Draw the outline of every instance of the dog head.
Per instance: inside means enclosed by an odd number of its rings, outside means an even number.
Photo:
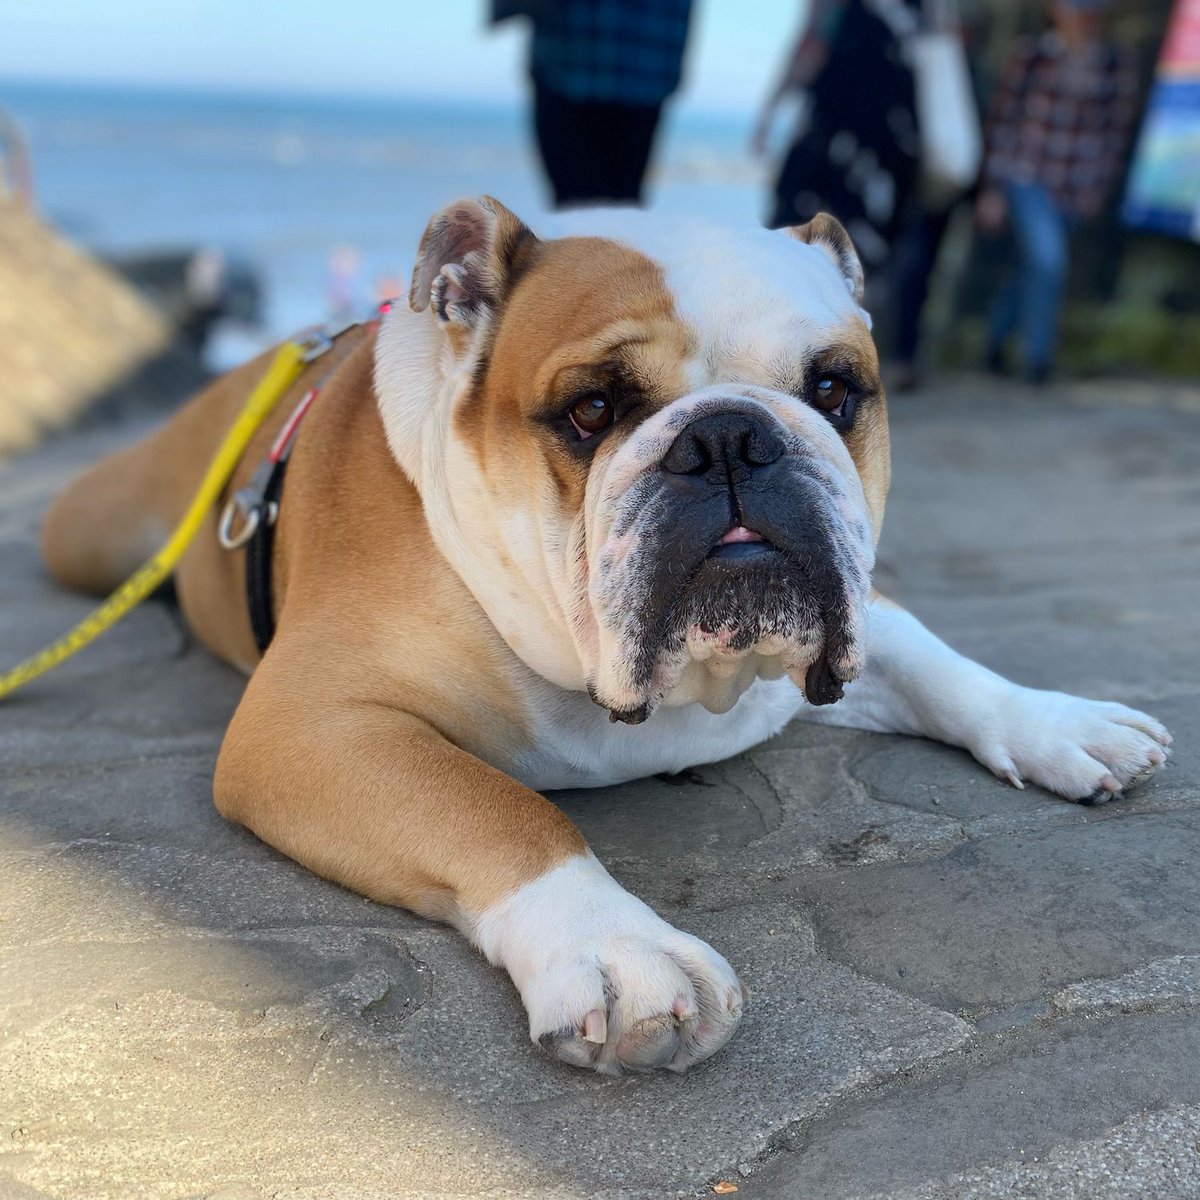
[[[640,722],[659,704],[699,703],[725,712],[756,677],[791,676],[812,704],[832,703],[864,665],[865,605],[890,474],[886,410],[862,295],[861,265],[843,228],[827,215],[790,231],[732,230],[625,210],[574,213],[566,237],[540,238],[497,201],[453,203],[433,218],[420,245],[407,312],[397,307],[380,328],[375,377],[391,452],[419,490],[433,537],[512,649],[535,671],[563,688],[584,689],[617,720]]]

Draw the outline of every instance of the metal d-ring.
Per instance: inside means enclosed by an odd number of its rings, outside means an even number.
[[[227,550],[234,550],[244,545],[251,539],[261,523],[263,512],[261,505],[257,504],[247,507],[239,503],[240,494],[232,497],[225,507],[218,528],[218,538],[222,547]],[[243,524],[235,536],[232,532],[233,522],[239,512],[243,515]]]

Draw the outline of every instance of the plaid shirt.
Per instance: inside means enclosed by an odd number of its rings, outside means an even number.
[[[576,102],[622,103],[632,105],[655,106],[662,103],[679,85],[692,0],[553,0],[536,8],[530,67],[534,80],[548,89]]]
[[[1084,217],[1101,210],[1111,184],[1121,168],[1127,138],[1135,113],[1137,76],[1128,54],[1114,45],[1100,42],[1073,52],[1053,30],[1034,40],[1018,43],[1011,54],[990,108],[984,176],[987,183],[1037,183],[1048,189],[1063,211]]]

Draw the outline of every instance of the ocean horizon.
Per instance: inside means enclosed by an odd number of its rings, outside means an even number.
[[[548,206],[522,95],[503,103],[479,103],[8,82],[0,81],[0,103],[16,120],[30,143],[37,210],[73,240],[96,252],[116,255],[206,246],[247,263],[257,272],[264,286],[264,321],[261,330],[223,329],[212,345],[213,365],[227,367],[302,326],[324,319],[335,299],[366,309],[376,294],[407,279],[420,236],[432,212],[459,195],[492,194],[535,225]],[[647,191],[651,207],[757,223],[766,207],[764,170],[748,156],[749,116],[667,110]]]

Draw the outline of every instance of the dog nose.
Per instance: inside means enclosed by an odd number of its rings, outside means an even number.
[[[671,445],[662,461],[664,470],[677,475],[702,476],[713,483],[743,481],[754,469],[775,463],[784,453],[783,442],[761,421],[749,413],[729,412],[704,416],[687,425]]]

